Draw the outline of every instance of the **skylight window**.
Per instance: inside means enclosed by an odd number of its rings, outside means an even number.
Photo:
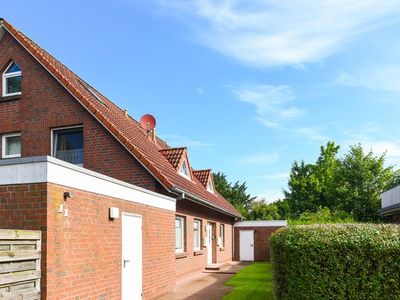
[[[20,95],[21,93],[22,69],[21,71],[21,69],[18,65],[13,62],[12,62],[3,74],[3,96],[9,96]]]
[[[179,169],[179,174],[189,179],[191,179],[191,177],[189,171],[188,165],[186,160],[184,160],[181,165]]]
[[[83,81],[80,81],[81,83],[90,94],[95,97],[97,101],[98,101],[105,106],[106,106],[106,105],[102,99],[100,97],[93,89],[92,87]]]

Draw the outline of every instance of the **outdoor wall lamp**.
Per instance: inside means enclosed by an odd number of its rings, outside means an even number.
[[[64,192],[64,201],[67,201],[68,198],[72,198],[73,194],[72,192]]]

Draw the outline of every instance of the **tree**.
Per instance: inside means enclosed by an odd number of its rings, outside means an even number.
[[[266,200],[254,200],[251,206],[251,210],[249,214],[249,219],[254,220],[275,220],[280,219],[280,215],[279,214],[277,205],[273,204],[269,204],[264,201]]]
[[[236,208],[245,218],[249,218],[249,210],[250,212],[252,202],[255,198],[246,192],[247,189],[246,182],[242,183],[238,181],[234,184],[230,183],[226,178],[225,174],[221,172],[213,174],[215,185],[216,190]]]
[[[298,219],[293,220],[289,220],[289,224],[293,225],[304,224],[317,224],[340,223],[353,223],[354,221],[351,215],[345,212],[332,211],[326,207],[318,207],[315,212],[306,211],[301,214]]]
[[[380,197],[381,193],[389,187],[393,183],[395,175],[392,167],[385,167],[385,154],[375,157],[371,150],[365,154],[360,144],[355,146],[351,146],[349,153],[345,155],[340,167],[338,179],[340,184],[338,190],[338,196],[339,200],[338,207],[342,210],[352,214],[355,219],[359,221],[375,221],[379,219]]]
[[[294,161],[289,177],[288,187],[289,189],[288,191],[284,191],[285,199],[287,201],[289,208],[289,213],[291,217],[298,217],[302,212],[307,211],[312,211],[318,206],[319,194],[316,192],[317,190],[318,183],[315,177],[315,173],[314,172],[315,166],[311,164],[307,164],[303,161],[300,162]]]
[[[298,218],[305,212],[312,213],[317,211],[319,207],[327,208],[331,211],[349,213],[357,221],[379,221],[380,196],[383,191],[400,183],[400,171],[394,172],[392,166],[385,167],[385,154],[376,157],[372,152],[364,153],[361,145],[351,146],[349,152],[342,158],[337,158],[339,146],[332,142],[328,142],[326,146],[322,146],[319,157],[314,164],[307,164],[302,161],[293,163],[288,183],[288,190],[284,191],[285,198],[280,205],[287,203],[290,218]]]

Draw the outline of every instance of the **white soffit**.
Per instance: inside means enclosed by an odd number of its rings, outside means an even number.
[[[259,221],[255,220],[257,221],[244,221],[238,222],[234,224],[234,227],[283,227],[287,226],[287,220],[273,220],[263,221]]]
[[[32,157],[30,158],[23,158],[4,160],[0,160],[0,185],[39,183],[43,183],[47,182],[85,191],[146,205],[171,211],[176,211],[176,199],[144,189],[89,170],[67,163],[51,157]]]

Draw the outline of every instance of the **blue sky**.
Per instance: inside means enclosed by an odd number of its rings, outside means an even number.
[[[342,146],[342,153],[347,152],[349,145],[359,143],[378,154],[387,151],[388,163],[397,164],[400,159],[400,128],[399,123],[400,97],[400,2],[396,0],[333,1],[295,0],[284,1],[265,0],[189,0],[39,1],[4,2],[0,14],[120,106],[128,109],[130,114],[137,119],[145,113],[152,113],[157,119],[157,133],[174,146],[188,146],[191,164],[196,169],[209,168],[226,173],[231,181],[246,181],[251,193],[269,201],[278,199],[286,185],[291,163],[295,160],[315,161],[319,152],[319,146],[332,139]]]

